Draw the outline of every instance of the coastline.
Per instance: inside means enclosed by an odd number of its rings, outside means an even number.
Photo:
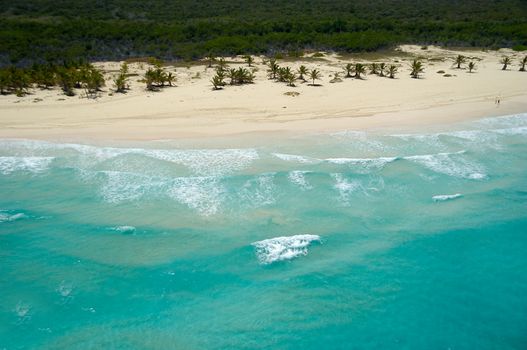
[[[491,52],[446,50],[432,47],[425,51],[415,46],[402,46],[399,56],[382,57],[368,62],[398,62],[400,69],[396,80],[367,75],[364,80],[341,78],[342,82],[330,83],[345,63],[356,59],[327,54],[324,59],[282,62],[294,68],[301,64],[320,69],[323,75],[320,86],[314,87],[300,82],[293,88],[267,79],[265,65],[257,64],[256,83],[245,86],[227,86],[223,91],[212,91],[208,77],[214,72],[204,64],[176,70],[177,86],[158,92],[147,92],[138,81],[132,81],[132,91],[123,95],[111,94],[111,87],[106,87],[104,96],[94,100],[76,97],[64,99],[57,90],[37,91],[23,98],[12,96],[0,96],[0,138],[21,138],[57,141],[95,142],[114,141],[141,141],[171,139],[210,139],[244,135],[256,139],[266,135],[292,135],[350,130],[404,129],[429,128],[479,118],[527,112],[527,90],[525,83],[527,73],[511,70],[501,71],[498,63],[500,56],[513,53],[505,49]],[[477,72],[470,74],[465,70],[453,67],[452,58],[460,52],[478,61]],[[421,57],[425,62],[425,72],[422,79],[410,79],[406,66],[413,57]],[[107,82],[119,66],[116,62],[99,64],[107,73]],[[232,60],[231,66],[244,66],[243,60]],[[286,96],[287,92],[299,92],[297,97]],[[440,71],[446,72],[452,76],[445,77]],[[498,106],[494,100],[498,98],[502,101]]]

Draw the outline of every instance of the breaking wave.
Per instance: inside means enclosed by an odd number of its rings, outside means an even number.
[[[466,151],[458,151],[460,152],[448,153],[442,153],[422,155],[410,156],[404,157],[403,159],[417,163],[435,172],[455,177],[478,180],[486,178],[486,175],[482,167],[477,163],[469,161],[466,157],[461,157]]]
[[[124,225],[126,226],[114,226],[109,229],[120,233],[135,233],[136,229],[134,226],[128,226]]]
[[[273,153],[272,155],[282,160],[292,162],[296,162],[304,164],[315,164],[320,162],[322,160],[315,158],[298,155],[288,154],[277,153]]]
[[[257,258],[261,264],[265,265],[280,261],[289,260],[308,254],[308,247],[314,242],[320,242],[320,236],[308,234],[300,235],[277,237],[264,240],[252,243],[255,248]]]
[[[255,160],[259,158],[258,152],[253,148],[241,149],[164,149],[99,147],[90,145],[74,144],[58,144],[42,141],[20,140],[1,140],[0,148],[9,150],[18,154],[31,155],[31,157],[0,157],[0,171],[8,171],[12,168],[18,170],[15,166],[37,170],[48,165],[55,156],[70,158],[76,156],[78,161],[76,165],[83,168],[92,167],[97,164],[123,155],[140,155],[154,159],[165,161],[184,166],[196,175],[223,175],[246,168]],[[35,154],[49,156],[43,157],[34,157]],[[50,153],[54,157],[49,157]],[[82,159],[78,159],[80,155]]]
[[[432,200],[436,202],[451,200],[456,199],[462,197],[462,194],[456,193],[458,194],[444,195],[436,195],[432,197]]]
[[[23,213],[17,212],[19,213],[13,213],[9,211],[4,210],[0,210],[0,223],[7,222],[11,222],[27,218],[27,215]]]
[[[46,171],[49,167],[54,158],[55,157],[36,157],[32,156],[26,157],[2,156],[0,159],[0,173],[4,175],[8,175],[14,172],[20,171],[34,173],[40,173]]]

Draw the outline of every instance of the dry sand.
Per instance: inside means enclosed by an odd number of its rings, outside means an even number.
[[[280,65],[296,68],[302,64],[310,69],[317,68],[322,72],[321,86],[314,87],[300,81],[295,87],[269,80],[261,58],[255,58],[256,78],[254,85],[229,86],[219,91],[212,91],[210,80],[215,72],[204,63],[183,67],[166,66],[167,71],[175,72],[177,78],[176,87],[166,88],[159,92],[146,92],[143,83],[138,82],[148,65],[136,63],[130,65],[131,79],[131,90],[126,94],[112,94],[112,77],[119,69],[120,62],[104,62],[95,64],[105,71],[108,85],[96,100],[80,97],[64,97],[59,89],[43,91],[35,90],[27,97],[0,96],[0,138],[31,138],[57,140],[143,140],[222,136],[234,134],[266,132],[300,133],[333,131],[348,129],[407,128],[448,123],[473,118],[527,112],[527,72],[518,72],[518,63],[521,55],[510,50],[489,51],[447,50],[433,47],[423,50],[417,46],[403,46],[390,56],[376,54],[342,56],[327,53],[321,58],[306,57],[295,61],[279,60]],[[400,66],[395,80],[367,74],[364,80],[344,78],[343,68],[347,62],[383,62]],[[478,64],[473,74],[464,69],[455,69],[453,60],[457,54],[463,54]],[[423,59],[425,70],[421,80],[409,77],[409,64],[415,56]],[[503,72],[499,61],[503,55],[513,56],[513,67]],[[231,67],[246,66],[241,57],[228,60]],[[339,72],[343,82],[329,83]],[[299,92],[297,97],[285,95],[291,91]],[[453,76],[447,77],[437,72],[442,71]],[[494,101],[499,97],[501,101],[499,107]]]

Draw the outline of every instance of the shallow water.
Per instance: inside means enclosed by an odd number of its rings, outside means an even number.
[[[309,135],[253,147],[202,149],[182,149],[174,140],[107,147],[22,140],[0,140],[0,349],[112,349],[221,349],[225,348],[272,349],[527,349],[527,113],[449,126],[446,131],[397,134],[348,131],[324,135]]]

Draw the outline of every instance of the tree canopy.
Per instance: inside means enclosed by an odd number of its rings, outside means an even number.
[[[21,65],[37,62],[59,62],[66,59],[122,59],[141,56],[153,56],[165,59],[191,59],[203,57],[210,53],[217,55],[261,53],[271,53],[279,51],[296,51],[304,49],[348,51],[372,51],[404,43],[499,47],[527,47],[527,2],[520,0],[387,0],[291,0],[287,1],[233,0],[93,0],[32,0],[15,2],[6,0],[0,0],[0,65],[16,64]]]

